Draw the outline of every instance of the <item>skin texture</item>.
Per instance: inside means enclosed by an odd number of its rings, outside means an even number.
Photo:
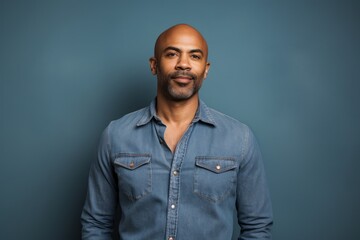
[[[180,24],[172,27],[163,32],[158,38],[155,45],[154,55],[149,61],[152,74],[157,76],[157,114],[166,126],[165,137],[165,142],[173,153],[179,140],[188,127],[195,115],[199,101],[198,93],[211,65],[207,60],[208,54],[208,47],[206,41],[200,33],[194,28],[185,24]]]
[[[169,101],[183,101],[198,97],[198,92],[201,87],[203,80],[206,78],[210,65],[207,61],[208,49],[206,41],[198,31],[189,25],[180,24],[172,27],[162,33],[158,38],[155,45],[154,57],[150,58],[150,65],[152,73],[157,76],[158,82],[158,97],[162,97]]]

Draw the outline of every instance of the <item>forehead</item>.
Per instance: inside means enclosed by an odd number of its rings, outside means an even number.
[[[193,29],[189,28],[175,28],[167,31],[160,35],[160,36],[156,44],[156,52],[159,53],[169,46],[172,46],[183,50],[200,49],[206,54],[207,54],[207,45],[205,40],[201,35],[200,33]]]

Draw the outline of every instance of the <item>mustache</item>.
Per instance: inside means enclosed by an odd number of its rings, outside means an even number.
[[[181,76],[184,77],[188,77],[194,80],[198,79],[196,78],[198,77],[194,74],[190,72],[179,70],[177,71],[176,71],[170,74],[169,75],[170,78],[174,78],[181,77]]]

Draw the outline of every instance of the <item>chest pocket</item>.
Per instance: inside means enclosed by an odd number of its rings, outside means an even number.
[[[219,202],[226,198],[232,191],[235,191],[236,175],[236,163],[235,158],[221,157],[212,157],[200,156],[195,159],[194,187],[194,193],[204,199],[214,202]]]
[[[114,163],[115,167],[115,171],[117,175],[118,179],[119,190],[124,194],[131,200],[134,201],[139,199],[151,192],[152,188],[152,180],[151,161],[151,156],[147,154],[119,154],[115,159]]]

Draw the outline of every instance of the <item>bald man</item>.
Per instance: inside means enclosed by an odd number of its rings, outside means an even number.
[[[112,239],[113,231],[117,227],[119,239],[126,240],[190,240],[195,239],[232,240],[234,212],[241,229],[239,239],[256,239],[260,240],[271,239],[272,211],[260,151],[254,136],[249,128],[238,121],[208,107],[199,98],[199,90],[209,71],[208,48],[205,38],[194,28],[184,24],[179,24],[168,29],[159,36],[155,45],[154,56],[149,59],[151,73],[157,76],[157,94],[150,106],[126,115],[119,119],[111,122],[104,131],[99,146],[98,159],[92,165],[89,176],[88,194],[82,213],[82,239],[90,240],[101,239]],[[119,219],[119,226],[114,226],[115,219]]]

